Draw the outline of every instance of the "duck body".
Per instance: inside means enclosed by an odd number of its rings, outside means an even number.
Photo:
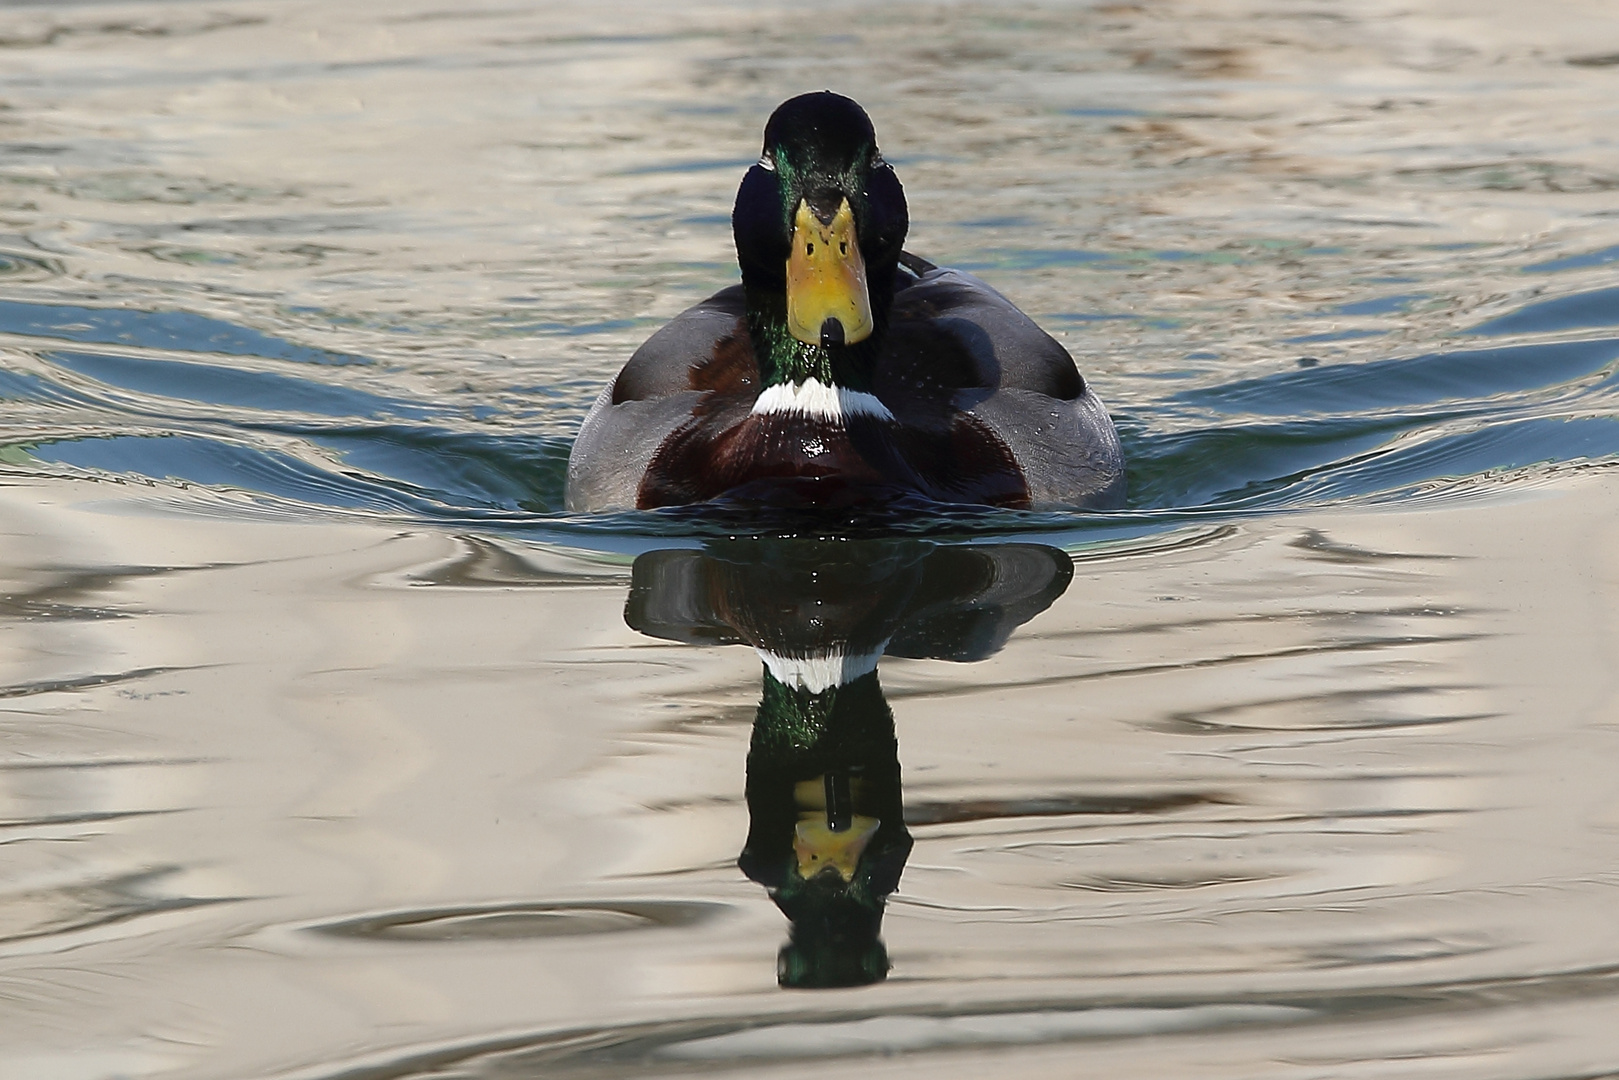
[[[851,392],[808,380],[761,403],[764,387],[747,325],[743,286],[727,288],[680,315],[648,339],[589,412],[569,462],[569,508],[582,511],[682,505],[719,498],[792,504],[849,505],[913,492],[940,502],[1015,507],[1112,507],[1122,502],[1124,474],[1120,443],[1103,405],[1086,385],[1066,350],[988,285],[961,270],[926,268],[897,282],[887,335],[868,392]]]
[[[902,190],[877,151],[866,115],[850,100],[828,92],[791,99],[767,125],[765,154],[744,180],[732,220],[744,279],[677,316],[642,345],[590,410],[569,458],[567,501],[570,511],[648,509],[720,500],[792,506],[856,506],[917,495],[937,502],[1019,508],[1118,506],[1124,497],[1124,459],[1113,424],[1065,349],[989,285],[964,272],[935,267],[900,250],[907,222]]]

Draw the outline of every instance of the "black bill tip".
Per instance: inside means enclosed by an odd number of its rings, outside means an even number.
[[[835,770],[824,774],[823,785],[826,802],[826,816],[828,831],[835,833],[847,832],[852,825],[853,812],[850,779],[848,773],[842,770]]]
[[[845,343],[844,328],[840,320],[834,317],[828,317],[823,322],[820,328],[820,341],[822,346],[840,346]]]

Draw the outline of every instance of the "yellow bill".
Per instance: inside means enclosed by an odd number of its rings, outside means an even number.
[[[845,198],[830,223],[823,225],[805,201],[801,200],[796,213],[786,276],[786,286],[789,330],[796,339],[811,344],[823,344],[823,337],[834,343],[852,344],[868,337],[874,329],[863,259],[858,246],[852,211]]]
[[[848,828],[836,833],[828,828],[825,813],[803,815],[795,827],[794,845],[800,875],[808,881],[830,865],[844,882],[852,881],[861,856],[880,826],[879,819],[854,814]]]

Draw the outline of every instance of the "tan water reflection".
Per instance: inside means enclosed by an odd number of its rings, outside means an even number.
[[[793,1076],[798,1064],[890,1052],[888,1071],[954,1075],[988,1067],[1015,1077],[1100,1068],[1206,1076],[1370,1075],[1417,1056],[1459,1075],[1563,1075],[1609,1055],[1619,932],[1611,913],[1619,835],[1610,662],[1617,502],[1600,474],[1530,499],[1433,513],[1328,513],[1082,555],[1067,593],[1039,615],[1055,584],[978,621],[987,652],[1027,617],[998,654],[973,665],[889,656],[881,670],[904,771],[904,829],[915,840],[882,924],[891,975],[880,985],[808,996],[775,991],[782,916],[735,862],[740,847],[783,855],[784,787],[757,791],[824,765],[758,756],[759,659],[750,649],[651,644],[623,622],[629,560],[589,563],[538,547],[360,527],[237,523],[161,516],[119,497],[85,502],[76,487],[8,487],[0,498],[12,571],[0,788],[6,873],[0,1040],[23,1075],[549,1076],[662,1073],[690,1065]],[[731,584],[716,591],[712,554],[649,557],[643,585],[686,575],[681,587],[637,593],[632,619],[726,636],[751,617],[747,641],[799,625],[789,604],[762,621]],[[884,711],[872,700],[873,764],[892,770]],[[700,598],[677,619],[653,618],[654,599]]]

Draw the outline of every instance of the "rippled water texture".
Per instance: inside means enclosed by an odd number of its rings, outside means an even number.
[[[1608,0],[816,6],[237,1],[23,3],[0,3],[0,1066],[7,1079],[823,1076],[1595,1078],[1619,1073],[1619,707],[1612,682],[1619,603],[1619,18]],[[912,205],[911,251],[983,276],[1060,337],[1116,417],[1131,467],[1129,508],[1110,515],[944,513],[760,539],[783,524],[680,513],[567,516],[560,490],[569,441],[599,388],[656,325],[735,278],[728,208],[774,103],[827,85],[867,105]]]

